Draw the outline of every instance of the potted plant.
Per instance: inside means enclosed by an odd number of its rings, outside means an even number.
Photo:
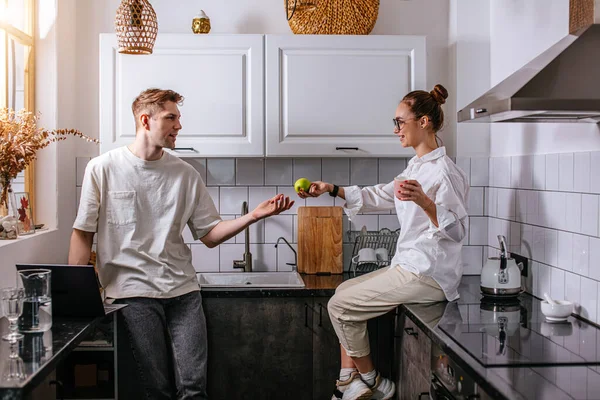
[[[64,140],[70,135],[79,137],[89,142],[99,143],[99,141],[89,137],[77,130],[70,129],[47,130],[37,126],[38,117],[32,113],[25,110],[15,111],[9,108],[0,108],[0,207],[8,211],[8,215],[0,218],[0,238],[16,238],[17,233],[15,228],[18,224],[14,210],[11,215],[10,199],[11,195],[11,182],[22,171],[37,157],[37,151],[46,147],[52,143]]]

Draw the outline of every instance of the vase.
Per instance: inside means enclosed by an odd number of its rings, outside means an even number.
[[[14,194],[9,187],[8,192],[7,200],[8,204],[7,211],[7,215],[3,216],[0,216],[0,240],[12,240],[18,238],[18,226],[17,209],[16,202]]]

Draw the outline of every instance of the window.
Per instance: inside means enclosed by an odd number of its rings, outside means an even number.
[[[0,0],[0,107],[8,107],[16,110],[25,109],[35,113],[35,42],[34,38],[35,20],[35,0]],[[35,202],[34,183],[34,167],[33,163],[13,181],[13,191],[29,191],[31,203]]]

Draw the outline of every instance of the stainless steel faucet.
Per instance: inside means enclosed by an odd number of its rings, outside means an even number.
[[[250,246],[249,225],[245,230],[245,251],[243,256],[243,260],[233,260],[233,268],[238,268],[242,269],[243,267],[244,272],[252,272],[252,255],[249,250]],[[245,200],[242,205],[242,215],[246,215],[248,212],[248,205]]]
[[[292,266],[292,271],[297,271],[297,263],[298,265],[297,257],[297,253],[296,251],[284,237],[279,237],[274,247],[277,248],[278,245],[281,240],[283,240],[293,252],[295,257],[295,262],[294,264],[290,263],[286,263],[286,265],[288,265]]]

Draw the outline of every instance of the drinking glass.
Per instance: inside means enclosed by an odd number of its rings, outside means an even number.
[[[25,374],[24,363],[18,352],[18,347],[17,342],[11,342],[11,345],[9,358],[5,364],[5,368],[3,374],[3,378],[7,381],[15,380],[19,381],[25,379]]]
[[[2,337],[2,339],[7,340],[11,342],[15,342],[23,338],[23,335],[17,332],[18,327],[17,323],[23,309],[24,289],[11,287],[12,288],[6,288],[0,289],[0,302],[3,314],[8,318],[10,325],[10,332]]]

